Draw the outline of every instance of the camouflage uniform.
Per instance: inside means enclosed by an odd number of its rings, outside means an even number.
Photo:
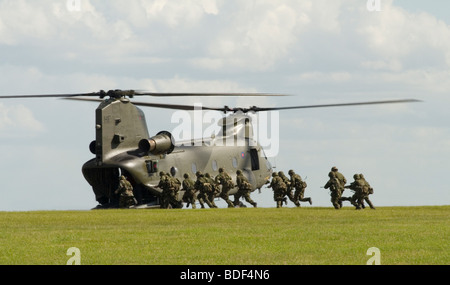
[[[283,181],[286,185],[287,186],[285,191],[285,195],[297,206],[301,206],[300,205],[298,201],[295,201],[294,196],[292,193],[292,190],[293,188],[289,179],[289,178],[286,177],[283,171],[279,171],[278,174],[278,175]]]
[[[211,190],[207,192],[208,198],[208,199],[215,209],[217,206],[214,201],[216,195],[220,193],[220,189],[216,182],[215,181],[210,175],[211,174],[207,173],[205,174],[205,178],[207,182],[211,186]]]
[[[326,189],[330,188],[331,193],[331,201],[335,209],[339,209],[341,208],[340,201],[341,189],[341,185],[334,172],[330,172],[328,175],[330,179],[329,180],[325,185],[324,188]]]
[[[169,176],[169,175],[162,171],[158,174],[160,174],[160,181],[158,185],[158,188],[162,189],[162,191],[160,195],[160,207],[166,209],[167,209],[171,207],[171,201],[174,199],[175,195],[175,189],[172,184],[172,182]]]
[[[370,185],[365,179],[363,174],[359,174],[360,178],[361,179],[363,184],[364,184],[363,189],[362,197],[367,203],[370,207],[371,209],[375,209],[375,208],[369,198],[369,195],[374,193],[373,189]],[[364,202],[362,200],[361,202],[362,206],[364,206]]]
[[[233,202],[229,199],[229,195],[228,192],[235,187],[231,177],[223,168],[219,168],[219,173],[215,178],[215,182],[220,185],[222,185],[222,189],[220,195],[221,198],[227,203],[229,208],[233,208],[234,206]]]
[[[158,185],[162,190],[160,197],[161,201],[161,208],[166,208],[164,209],[175,207],[182,207],[182,202],[177,200],[179,189],[180,191],[181,183],[178,179],[163,171],[160,171],[160,181]]]
[[[335,175],[338,180],[339,180],[340,184],[339,203],[339,204],[342,209],[342,201],[350,201],[351,198],[349,197],[342,197],[343,191],[344,193],[345,188],[344,188],[347,181],[343,174],[339,172],[338,173],[338,168],[335,166],[333,166],[331,170]]]
[[[282,206],[282,205],[287,189],[287,187],[282,178],[278,176],[277,172],[273,172],[272,175],[272,180],[268,188],[272,188],[272,189],[274,193],[274,201],[276,202],[277,208],[283,207]]]
[[[128,208],[137,204],[137,202],[134,196],[133,192],[133,188],[130,182],[122,175],[120,178],[119,185],[117,189],[116,189],[114,193],[120,195],[119,203],[119,207],[122,208]]]
[[[191,204],[193,209],[196,209],[196,191],[194,186],[195,182],[191,179],[190,180],[189,174],[185,173],[184,175],[184,179],[182,183],[183,190],[185,191],[182,200],[187,203],[187,208]]]
[[[210,208],[214,208],[214,206],[211,202],[208,197],[209,193],[213,191],[212,186],[208,182],[203,174],[199,171],[196,172],[197,179],[194,185],[195,189],[199,190],[199,195],[198,193],[197,197],[200,202],[202,206],[202,208],[204,208],[203,203],[204,201]]]
[[[336,177],[339,181],[342,186],[344,186],[345,185],[347,181],[343,174],[342,175],[339,171],[338,173],[338,168],[334,166],[334,167],[331,168],[332,172],[334,172]]]
[[[236,207],[239,203],[239,198],[244,197],[247,202],[251,204],[255,207],[257,207],[257,203],[252,200],[250,196],[251,189],[251,185],[245,176],[243,175],[241,170],[237,170],[236,175],[237,173],[236,182],[238,189],[237,193],[233,196],[235,196],[234,204]]]
[[[354,193],[352,197],[350,199],[351,204],[355,206],[356,209],[361,209],[362,205],[362,202],[364,198],[362,192],[363,194],[363,186],[364,186],[363,182],[358,174],[356,174],[352,177],[354,178],[354,182],[350,183],[350,185],[344,187],[350,189],[355,192]]]
[[[290,187],[291,187],[295,188],[294,197],[294,202],[295,200],[297,206],[300,207],[300,201],[305,202],[309,202],[311,206],[312,202],[312,201],[310,197],[304,198],[304,193],[307,186],[306,182],[305,182],[301,179],[300,175],[296,174],[293,170],[289,170],[288,174],[289,174],[291,178],[290,183]]]

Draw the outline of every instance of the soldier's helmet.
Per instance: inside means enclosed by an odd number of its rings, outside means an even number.
[[[363,174],[359,174],[359,176],[362,180],[364,177],[364,175]]]
[[[338,168],[335,166],[334,165],[331,169],[331,171],[338,171]]]
[[[279,171],[278,174],[280,176],[284,176],[284,172],[283,171]]]
[[[353,178],[356,180],[360,179],[360,175],[358,174],[354,174]]]
[[[292,170],[289,170],[288,174],[291,175],[295,174],[294,170],[290,169]]]
[[[240,175],[238,174],[242,174],[242,171],[241,170],[237,170],[236,173],[236,174]]]
[[[202,172],[201,171],[197,171],[196,174],[197,178],[198,177],[202,175]]]
[[[186,179],[189,178],[189,174],[186,173],[182,176]]]
[[[162,176],[164,176],[166,173],[164,171],[160,171],[159,175]]]
[[[205,176],[209,178],[210,178],[210,174],[208,173],[206,173]]]
[[[329,177],[330,178],[336,178],[336,177],[335,173],[331,171],[331,173],[330,171],[328,175]]]
[[[219,172],[223,172],[225,170],[222,168],[223,167],[219,168]]]
[[[272,177],[277,177],[278,175],[278,173],[277,172],[273,172],[272,175]]]

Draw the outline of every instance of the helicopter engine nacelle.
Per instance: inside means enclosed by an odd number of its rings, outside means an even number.
[[[170,154],[173,150],[175,146],[173,137],[170,132],[164,131],[160,131],[157,135],[152,137],[148,139],[142,139],[139,143],[139,149],[145,152],[151,153],[151,154],[155,155],[166,154]]]

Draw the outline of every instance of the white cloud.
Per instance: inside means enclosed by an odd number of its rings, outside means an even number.
[[[390,0],[382,0],[382,12],[368,12],[365,1],[356,0],[284,1],[193,1],[117,1],[81,0],[81,11],[68,11],[65,1],[0,0],[0,48],[2,55],[0,84],[3,94],[89,92],[101,89],[140,89],[163,92],[273,92],[299,95],[285,98],[240,98],[231,100],[189,98],[181,101],[186,104],[202,102],[206,106],[239,105],[284,106],[414,97],[425,100],[421,105],[398,105],[349,109],[327,109],[280,113],[282,138],[277,167],[301,169],[307,172],[309,185],[323,186],[329,167],[336,163],[351,174],[362,162],[368,170],[371,182],[384,188],[390,200],[389,191],[398,186],[409,189],[418,188],[406,178],[425,173],[436,182],[444,170],[432,168],[449,156],[448,105],[450,50],[449,27],[433,15],[406,11]],[[0,103],[0,135],[15,139],[41,134],[48,129],[53,137],[39,136],[34,150],[44,150],[38,143],[48,147],[47,139],[53,139],[52,144],[57,146],[64,135],[72,135],[71,143],[85,150],[93,135],[94,106],[80,103],[73,107],[65,102],[48,100],[18,105],[17,101]],[[170,112],[146,111],[151,132],[170,127]],[[155,98],[141,100],[179,104],[179,99]],[[420,168],[414,167],[407,159],[420,158]],[[57,105],[51,114],[42,111]],[[84,188],[86,183],[80,174],[78,178]],[[54,177],[64,177],[55,168]],[[72,168],[78,170],[84,159]],[[325,197],[325,205],[330,205],[327,193]],[[403,203],[402,199],[391,202],[395,204]],[[396,180],[394,174],[406,180]],[[40,162],[29,162],[35,166]]]
[[[3,137],[11,137],[24,136],[26,137],[33,136],[44,131],[45,129],[44,125],[39,121],[35,118],[31,110],[22,105],[8,105],[0,102],[0,135]]]
[[[297,31],[302,29],[302,27],[308,24],[309,20],[303,10],[308,9],[309,5],[305,4],[304,7],[293,7],[287,3],[282,3],[270,1],[246,2],[241,2],[237,5],[241,7],[228,17],[231,24],[216,33],[209,45],[208,50],[209,57],[203,60],[204,62],[213,63],[213,67],[218,68],[237,67],[235,68],[254,70],[265,70],[272,67],[277,61],[287,55],[291,46],[295,43],[297,35]]]
[[[404,60],[408,57],[420,56],[425,58],[429,57],[429,53],[441,53],[448,66],[450,63],[450,28],[446,23],[427,13],[411,13],[399,7],[394,5],[393,1],[383,1],[383,8],[382,12],[370,13],[366,13],[365,17],[361,19],[359,27],[357,29],[360,35],[365,38],[371,51],[378,55],[395,61],[400,59]]]

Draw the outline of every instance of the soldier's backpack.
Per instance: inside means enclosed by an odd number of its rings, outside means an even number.
[[[230,179],[228,179],[224,181],[224,184],[230,189],[234,188],[234,184],[232,180]]]
[[[242,181],[242,185],[241,185],[243,190],[251,190],[251,186],[252,187],[250,183],[246,181]]]

